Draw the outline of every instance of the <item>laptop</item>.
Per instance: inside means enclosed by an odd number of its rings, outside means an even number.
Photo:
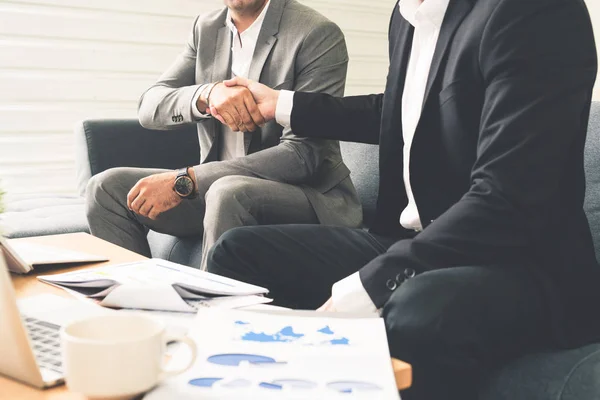
[[[10,271],[21,274],[25,274],[31,271],[37,266],[60,264],[69,264],[99,262],[108,261],[106,257],[96,255],[87,253],[34,243],[27,241],[18,241],[4,238],[0,236],[0,249],[4,254],[6,262]]]
[[[111,311],[90,303],[53,295],[42,295],[21,300],[17,303],[16,296],[4,258],[0,253],[0,373],[9,377],[38,388],[48,388],[64,382],[59,332],[61,327],[71,321],[92,315],[98,315],[107,313]]]

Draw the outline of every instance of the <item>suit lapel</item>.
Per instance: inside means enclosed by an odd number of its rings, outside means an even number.
[[[217,31],[216,44],[216,48],[214,58],[213,68],[211,76],[211,82],[216,82],[230,79],[231,75],[231,57],[232,33],[227,26],[223,26]]]
[[[283,12],[287,1],[283,1],[271,0],[260,32],[257,41],[252,60],[248,75],[248,78],[255,81],[259,81],[262,70],[271,51],[277,40],[277,35]]]
[[[257,41],[249,71],[248,78],[255,81],[260,81],[260,77],[265,64],[277,40],[277,35],[283,12],[288,1],[281,1],[271,0],[259,35]],[[260,129],[254,132],[248,132],[244,134],[244,140],[245,154],[247,154],[252,140],[260,140]]]
[[[405,84],[407,67],[410,57],[414,33],[414,29],[411,24],[402,17],[396,5],[395,11],[397,14],[398,22],[393,24],[398,28],[391,31],[391,50],[389,70],[385,92],[384,111],[386,117],[382,121],[382,132],[393,132],[393,134],[387,135],[383,138],[386,142],[403,143],[402,134],[402,98]],[[394,153],[392,156],[397,157]]]
[[[434,54],[426,87],[425,95],[423,105],[425,105],[431,92],[433,86],[440,72],[441,65],[446,55],[452,40],[456,31],[466,16],[470,11],[472,7],[472,3],[468,0],[451,0],[442,24],[438,40]]]
[[[232,34],[223,21],[223,26],[216,31],[215,40],[215,52],[213,58],[213,64],[209,82],[218,82],[231,78],[231,56]],[[223,126],[214,119],[212,122],[214,129],[208,129],[206,130],[211,137],[211,146],[206,156],[202,162],[213,161],[218,159],[218,152],[220,137],[220,133]]]

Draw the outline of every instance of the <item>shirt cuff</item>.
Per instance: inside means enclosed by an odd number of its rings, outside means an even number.
[[[199,87],[194,96],[192,100],[191,108],[192,112],[192,116],[197,119],[202,119],[211,118],[211,115],[206,113],[202,113],[197,107],[197,102],[200,96],[205,89],[208,85],[209,84],[204,84]]]
[[[377,315],[379,315],[377,308],[364,288],[358,272],[357,272],[339,281],[332,286],[332,296],[333,306],[336,311],[343,312],[350,312],[371,313]]]
[[[275,114],[277,123],[285,128],[291,128],[291,115],[293,107],[293,100],[295,92],[286,90],[281,90],[279,96],[276,107],[276,111]]]

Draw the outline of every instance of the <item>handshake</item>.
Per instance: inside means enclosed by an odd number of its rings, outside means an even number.
[[[199,110],[205,109],[205,112],[211,115],[230,128],[233,132],[252,132],[258,127],[275,118],[275,113],[279,92],[259,83],[240,77],[235,78],[216,84],[210,91],[206,99],[200,96],[197,106]]]

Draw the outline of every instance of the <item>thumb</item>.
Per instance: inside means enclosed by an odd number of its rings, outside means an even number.
[[[250,85],[250,81],[248,79],[241,77],[234,77],[234,78],[227,80],[223,82],[226,87],[241,86],[246,87],[246,88]]]

